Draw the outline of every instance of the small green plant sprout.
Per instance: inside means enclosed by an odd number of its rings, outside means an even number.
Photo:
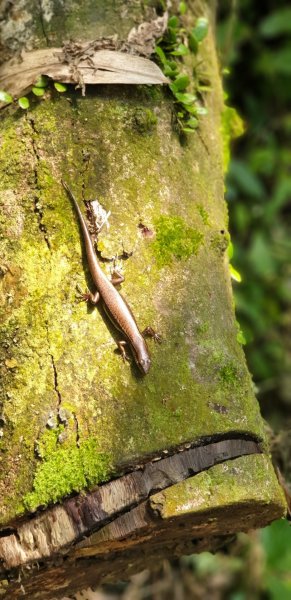
[[[237,282],[240,283],[242,280],[241,274],[236,270],[230,262],[229,262],[229,269],[231,278]],[[233,245],[231,241],[230,241],[228,245],[227,252],[229,260],[230,261],[233,257]]]
[[[54,86],[56,90],[60,93],[63,93],[67,91],[67,87],[66,85],[59,82],[54,82]]]
[[[191,80],[188,74],[183,72],[183,61],[184,57],[193,53],[197,55],[200,43],[204,40],[208,31],[208,21],[206,17],[199,17],[196,21],[195,25],[189,32],[184,28],[180,18],[187,12],[187,6],[186,2],[180,2],[179,7],[179,16],[175,15],[171,16],[168,21],[167,31],[156,47],[155,52],[164,73],[171,81],[169,87],[175,98],[176,112],[176,118],[179,131],[185,133],[193,133],[199,124],[199,117],[206,115],[207,111],[206,107],[201,104],[201,93],[209,90],[209,87],[199,83],[199,78],[195,81]]]
[[[32,88],[32,93],[36,96],[40,97],[44,95],[45,91],[49,83],[49,80],[47,76],[41,75],[37,80]]]
[[[13,102],[13,98],[10,94],[3,90],[0,90],[0,102],[2,103],[9,104]]]
[[[33,85],[31,89],[32,94],[37,97],[43,97],[50,83],[50,78],[44,75],[40,75]],[[21,109],[26,110],[30,107],[30,100],[28,96],[23,96],[15,100]],[[0,103],[10,104],[14,102],[14,98],[7,92],[3,90],[0,90]],[[68,90],[65,84],[58,82],[53,82],[54,87],[59,93],[63,93]]]
[[[18,103],[19,107],[23,109],[23,110],[27,110],[29,107],[30,106],[30,102],[28,98],[24,96],[18,99]]]

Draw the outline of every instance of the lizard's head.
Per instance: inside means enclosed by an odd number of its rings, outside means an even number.
[[[151,365],[151,361],[148,349],[145,341],[141,336],[141,338],[138,344],[136,344],[134,353],[136,362],[140,370],[144,375],[148,373]]]
[[[149,371],[151,364],[151,360],[149,356],[147,357],[141,358],[137,363],[139,368],[143,374],[147,374]]]

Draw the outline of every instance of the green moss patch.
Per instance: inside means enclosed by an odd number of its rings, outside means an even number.
[[[156,239],[153,245],[157,262],[161,266],[171,263],[174,258],[180,260],[185,258],[189,258],[192,254],[196,254],[203,240],[203,234],[193,228],[188,226],[184,220],[180,217],[164,215],[165,216],[160,216],[156,222]]]
[[[79,491],[89,486],[106,480],[112,471],[108,454],[100,452],[95,439],[89,438],[80,444],[80,446],[61,447],[58,443],[58,436],[60,433],[61,427],[54,430],[47,430],[44,434],[39,444],[39,450],[43,460],[36,470],[33,485],[33,491],[25,496],[24,501],[24,506],[29,510],[35,510],[39,506],[47,505],[48,503],[58,501],[73,491]]]

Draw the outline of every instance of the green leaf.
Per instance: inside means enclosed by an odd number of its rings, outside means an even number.
[[[192,128],[187,127],[183,127],[182,130],[183,132],[188,133],[194,133],[195,130]]]
[[[192,34],[198,42],[201,42],[206,36],[208,32],[208,19],[205,17],[201,17],[197,19],[195,27],[192,30]]]
[[[206,107],[200,106],[196,106],[196,113],[201,116],[204,116],[208,114],[208,111]]]
[[[197,108],[195,104],[190,104],[188,105],[184,105],[184,109],[190,114],[192,115],[196,115],[197,113]]]
[[[177,73],[177,71],[172,69],[172,68],[167,65],[166,65],[163,70],[164,74],[172,79],[174,79],[176,77]]]
[[[198,127],[199,123],[198,119],[194,117],[191,117],[191,118],[187,120],[185,124],[186,126],[191,128],[192,129],[196,129]]]
[[[180,14],[183,15],[186,13],[187,9],[187,7],[186,2],[180,2],[179,5],[178,9]]]
[[[198,49],[199,45],[197,40],[195,36],[191,33],[190,33],[188,37],[188,42],[189,48],[192,52],[196,54],[198,51]]]
[[[164,52],[160,46],[156,46],[155,49],[155,53],[157,54],[161,61],[164,65],[167,64],[168,61],[167,60]]]
[[[63,93],[67,91],[67,86],[64,84],[58,82],[54,82],[54,86],[56,90],[60,93]]]
[[[230,240],[228,246],[227,250],[227,254],[229,259],[231,260],[233,257],[233,245],[231,241]]]
[[[32,90],[33,94],[37,96],[43,96],[45,92],[45,89],[42,87],[33,87]]]
[[[181,73],[176,78],[173,83],[169,86],[173,93],[183,91],[189,85],[190,81],[190,79],[188,75]]]
[[[168,21],[168,26],[169,28],[173,28],[175,29],[179,27],[179,20],[177,16],[171,16]]]
[[[18,103],[20,107],[24,110],[28,109],[30,105],[29,99],[26,97],[21,97],[18,99]]]
[[[10,103],[13,102],[13,97],[8,93],[3,90],[0,90],[0,102]]]
[[[166,62],[164,64],[164,74],[172,78],[173,80],[177,76],[178,70],[178,66],[176,62],[172,60],[166,60]]]
[[[229,269],[232,280],[233,279],[238,282],[241,282],[242,280],[242,278],[239,272],[230,264],[229,265]]]
[[[189,50],[184,44],[180,43],[175,50],[171,52],[172,55],[177,56],[184,56],[188,54],[189,54]]]
[[[43,88],[47,87],[49,80],[47,76],[41,75],[34,84],[34,87],[41,88]]]
[[[269,38],[275,37],[280,35],[285,34],[291,33],[291,7],[285,7],[273,12],[269,15],[261,22],[259,30],[262,36]]]
[[[196,100],[196,96],[190,93],[175,93],[175,96],[177,100],[183,104],[187,105],[192,103]]]

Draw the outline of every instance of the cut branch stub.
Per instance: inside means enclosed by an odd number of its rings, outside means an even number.
[[[146,58],[112,50],[93,50],[88,43],[79,46],[78,58],[68,61],[68,52],[64,53],[61,48],[49,48],[23,53],[20,62],[13,59],[3,64],[0,70],[0,87],[16,98],[27,92],[33,85],[40,75],[46,75],[55,80],[65,83],[76,84],[80,87],[89,84],[164,84],[169,82],[155,62]]]

